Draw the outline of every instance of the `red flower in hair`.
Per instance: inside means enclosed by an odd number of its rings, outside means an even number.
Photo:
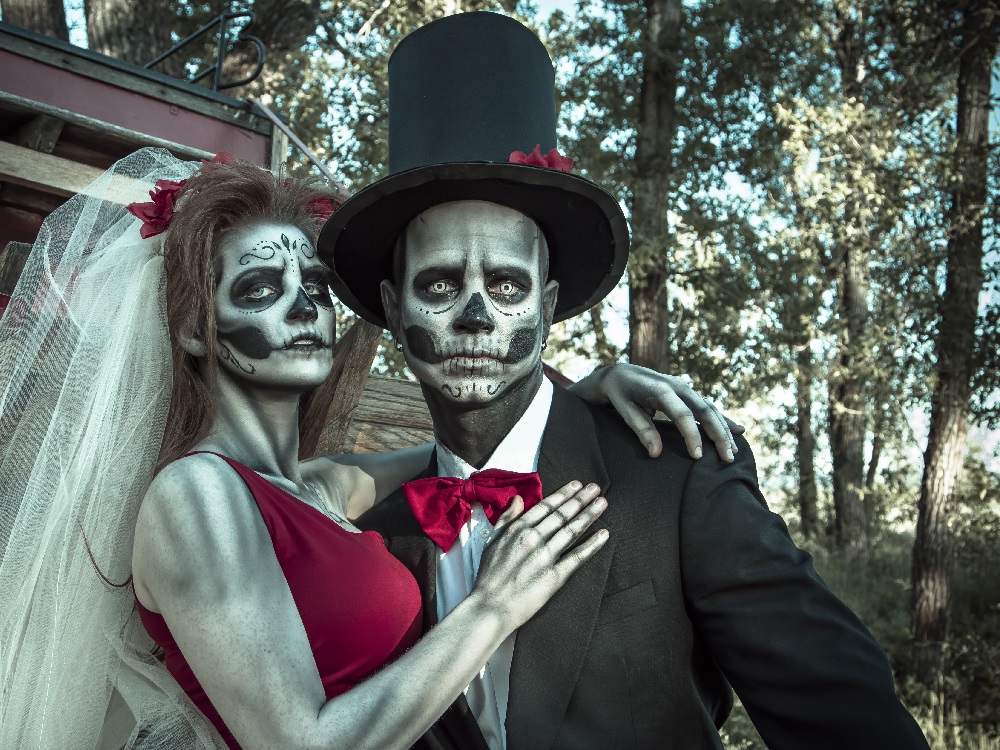
[[[232,155],[224,151],[218,153],[210,161],[202,160],[201,163],[201,171],[204,172],[213,165],[218,164],[232,164],[236,162],[236,160]]]
[[[554,148],[545,155],[541,154],[539,143],[529,155],[521,151],[515,151],[511,153],[509,159],[510,163],[531,165],[544,167],[563,172],[570,172],[574,162],[574,158],[561,155],[558,150]]]
[[[310,201],[308,205],[310,213],[322,222],[326,222],[332,214],[341,204],[328,197],[319,197]]]
[[[158,180],[154,189],[149,194],[153,201],[144,203],[132,203],[127,206],[128,211],[140,219],[143,223],[140,229],[140,236],[144,239],[158,235],[167,230],[172,219],[176,202],[177,194],[185,184],[186,180],[178,181]]]
[[[140,228],[140,236],[144,239],[163,233],[169,226],[176,208],[177,195],[181,188],[186,184],[187,180],[176,181],[158,180],[154,189],[149,194],[153,201],[144,203],[135,202],[128,205],[127,210],[143,222]],[[209,161],[202,160],[200,171],[204,174],[217,164],[233,164],[236,160],[227,152],[220,152]]]

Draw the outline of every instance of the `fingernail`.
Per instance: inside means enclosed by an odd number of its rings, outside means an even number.
[[[609,536],[609,531],[606,529],[602,529],[597,532],[596,537],[602,541],[606,541]]]
[[[590,483],[587,487],[588,492],[589,491],[599,491],[599,488],[600,489],[598,485],[594,483]]]
[[[594,502],[595,508],[600,510],[606,508],[607,504],[606,498],[602,497],[598,497]]]
[[[694,456],[696,459],[701,458],[703,454],[702,452],[702,448],[700,447],[696,447],[693,452]]]
[[[734,455],[732,450],[731,449],[727,449],[726,454],[727,459],[731,462],[734,460]]]
[[[579,489],[582,486],[580,481],[574,480],[569,483],[569,487],[574,490],[574,491]]]

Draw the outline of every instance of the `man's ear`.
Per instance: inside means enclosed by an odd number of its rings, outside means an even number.
[[[403,341],[403,332],[401,323],[400,304],[399,295],[396,288],[392,282],[387,279],[381,282],[380,287],[381,297],[386,319],[387,327],[389,331],[398,343]]]
[[[547,338],[549,330],[553,322],[557,301],[559,285],[558,281],[554,280],[549,280],[543,288],[542,293],[542,313],[544,329],[544,338]]]

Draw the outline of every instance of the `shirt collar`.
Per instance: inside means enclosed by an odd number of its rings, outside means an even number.
[[[473,467],[445,446],[435,437],[437,454],[438,476],[450,476],[465,479],[475,472],[483,469],[494,468],[522,472],[536,471],[541,443],[552,401],[553,387],[549,379],[543,376],[541,384],[528,407],[514,426],[501,442],[481,469]]]

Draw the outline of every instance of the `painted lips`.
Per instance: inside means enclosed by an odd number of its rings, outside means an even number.
[[[479,354],[457,354],[443,360],[441,364],[445,374],[452,375],[493,376],[503,373],[506,368],[506,363],[496,358]]]
[[[302,352],[313,352],[328,349],[329,347],[321,337],[305,334],[293,338],[290,343],[287,344],[282,348],[287,351]]]

